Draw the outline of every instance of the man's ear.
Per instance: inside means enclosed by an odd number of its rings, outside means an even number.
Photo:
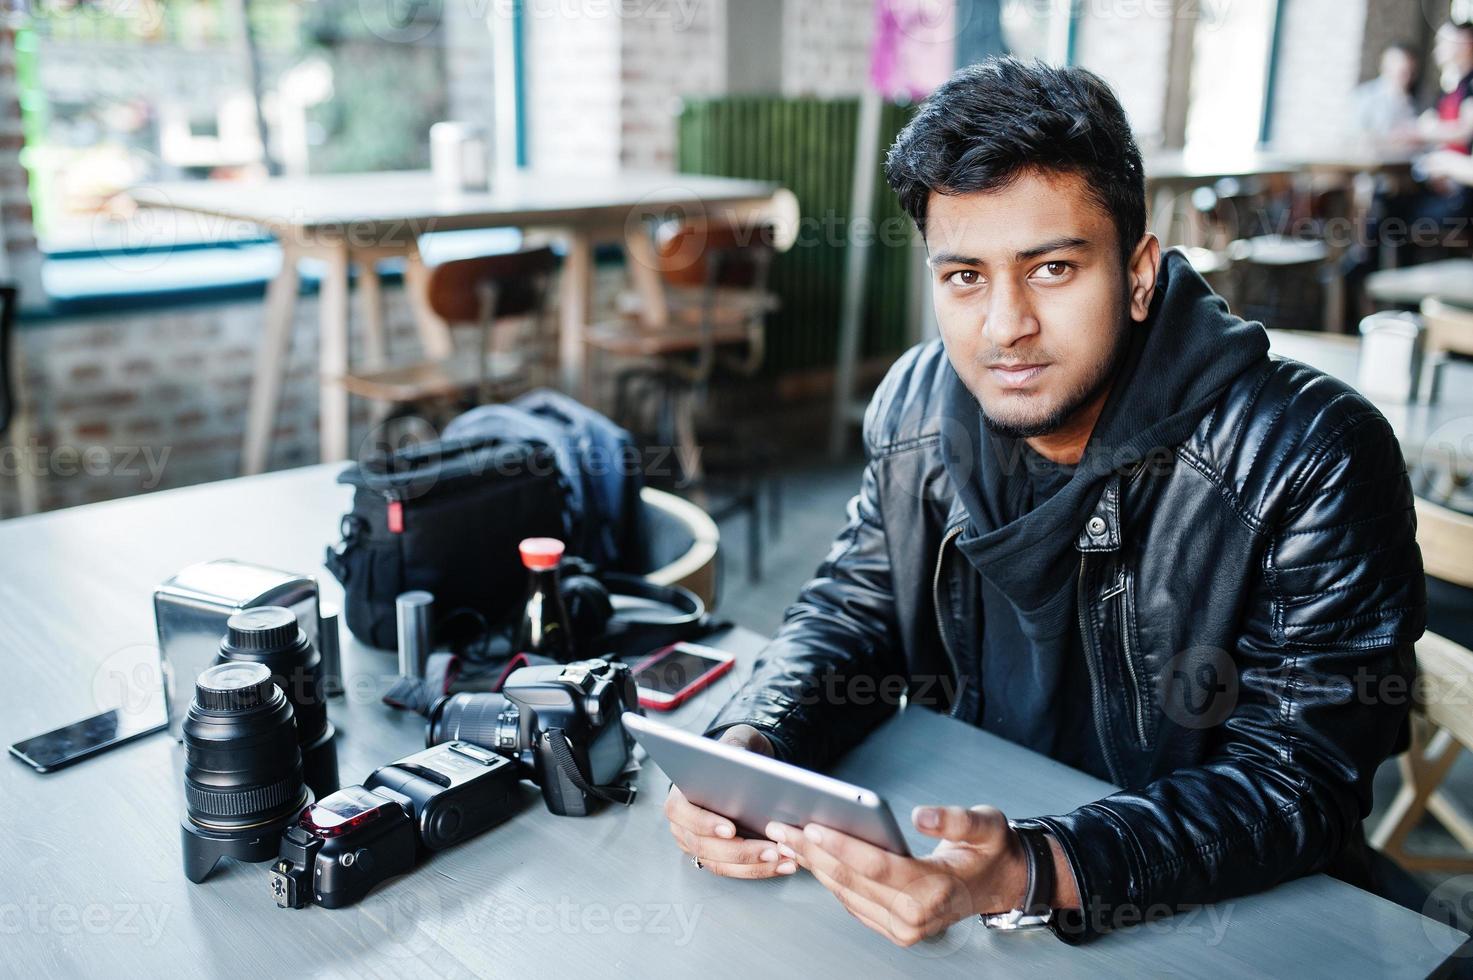
[[[1130,316],[1133,321],[1142,322],[1146,319],[1155,289],[1161,255],[1160,244],[1156,236],[1148,232],[1142,238],[1133,252],[1128,269],[1128,287],[1130,294]]]

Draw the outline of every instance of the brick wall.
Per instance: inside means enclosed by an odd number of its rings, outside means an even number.
[[[784,7],[782,88],[785,95],[830,98],[858,95],[867,85],[871,41],[874,28],[874,0],[787,0]]]
[[[0,277],[18,285],[24,292],[34,294],[40,287],[40,256],[34,234],[28,190],[28,175],[20,160],[24,142],[16,76],[15,30],[0,21]]]
[[[673,170],[676,121],[680,96],[716,93],[724,89],[726,74],[725,27],[728,0],[656,0],[638,5],[609,4],[603,0],[565,0],[557,4],[532,2],[526,6],[527,90],[530,159],[534,166],[556,169],[613,169],[621,167]],[[625,6],[639,11],[639,17],[623,14]]]
[[[675,122],[682,97],[715,94],[724,90],[726,75],[725,28],[728,2],[734,4],[733,16],[739,13],[741,0],[686,0],[686,4],[654,4],[647,16],[620,20],[620,161],[623,166],[640,169],[673,170],[676,145]]]
[[[615,170],[620,160],[620,36],[617,19],[606,4],[566,0],[561,4],[529,3],[525,23],[525,38],[529,157],[532,166],[555,169]],[[560,9],[569,13],[564,17],[551,16]]]
[[[43,320],[26,325],[16,337],[24,366],[33,437],[20,460],[39,476],[41,509],[51,509],[238,476],[246,406],[263,313],[259,299],[117,314]],[[313,463],[318,459],[317,297],[300,296],[269,468],[279,469]],[[403,289],[391,285],[382,292],[391,360],[412,360],[422,355]],[[15,513],[14,449],[0,448],[0,516]],[[608,310],[624,281],[623,270],[615,265],[597,270],[596,309]],[[368,404],[354,398],[351,446],[359,446],[368,434]],[[469,357],[475,341],[470,331],[457,331],[456,344]],[[362,350],[358,330],[353,331],[353,351]],[[555,323],[555,310],[548,310],[548,324]]]

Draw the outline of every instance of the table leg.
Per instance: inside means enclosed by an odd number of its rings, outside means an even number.
[[[361,306],[360,311],[364,328],[364,360],[366,367],[381,368],[387,360],[387,342],[383,314],[381,285],[374,255],[356,257],[355,263],[359,273],[357,289]]]
[[[268,287],[265,306],[264,329],[259,344],[248,406],[241,470],[243,476],[264,473],[269,461],[269,454],[290,343],[299,284],[297,257],[291,249],[283,247],[281,268]]]
[[[433,360],[447,360],[453,353],[453,344],[449,328],[445,323],[430,307],[428,297],[429,272],[417,248],[412,246],[405,257],[404,279],[406,292],[416,323],[426,357]]]
[[[591,318],[593,283],[593,246],[590,233],[576,229],[569,238],[560,282],[560,311],[559,354],[561,385],[565,392],[587,403],[592,399],[587,369],[584,331]]]
[[[319,296],[320,394],[320,459],[324,462],[344,460],[349,457],[349,394],[340,381],[349,368],[348,331],[348,257],[346,248],[331,251],[323,256],[327,266],[322,279]]]

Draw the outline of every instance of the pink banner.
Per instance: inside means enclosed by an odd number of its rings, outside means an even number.
[[[871,54],[871,84],[886,98],[917,100],[926,96],[950,76],[955,68],[956,0],[876,0],[876,27]]]

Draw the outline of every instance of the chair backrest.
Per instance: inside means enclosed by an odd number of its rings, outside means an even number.
[[[1428,297],[1420,304],[1426,332],[1425,340],[1429,349],[1473,355],[1473,312],[1454,307],[1435,297]]]
[[[434,312],[451,325],[473,324],[482,325],[482,299],[488,287],[494,291],[495,301],[494,315],[498,318],[540,313],[545,295],[547,281],[559,261],[551,248],[541,247],[517,252],[449,261],[436,266],[430,272],[428,287],[428,302]]]
[[[1466,588],[1473,588],[1473,516],[1466,515],[1417,496],[1414,503],[1417,522],[1417,537],[1426,574]]]
[[[1417,675],[1416,701],[1423,714],[1437,727],[1446,731],[1462,745],[1473,748],[1473,711],[1469,710],[1469,692],[1473,687],[1473,651],[1432,632],[1426,632],[1415,644]]]
[[[669,286],[756,289],[765,289],[767,272],[772,256],[777,249],[777,228],[768,222],[699,221],[672,222],[658,230],[656,242],[656,253],[661,278]]]
[[[13,329],[18,292],[15,286],[0,285],[0,436],[7,431],[15,412],[15,387],[14,376],[16,360],[13,355]]]

